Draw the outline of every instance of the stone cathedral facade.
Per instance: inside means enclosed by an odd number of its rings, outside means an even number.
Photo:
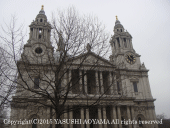
[[[131,128],[158,128],[157,124],[140,124],[121,122],[122,121],[129,121],[136,120],[137,122],[144,121],[156,120],[156,117],[154,103],[155,100],[152,96],[148,78],[148,71],[143,63],[140,62],[140,56],[134,49],[132,43],[132,37],[124,28],[120,21],[116,18],[114,29],[114,35],[111,37],[110,42],[112,53],[110,56],[110,61],[97,55],[91,51],[91,46],[87,44],[87,52],[82,55],[77,56],[72,59],[72,65],[65,77],[64,81],[66,84],[71,77],[74,84],[75,78],[80,76],[78,75],[87,74],[80,78],[78,84],[69,92],[66,104],[68,106],[82,106],[87,103],[87,98],[83,99],[83,95],[88,94],[89,98],[88,102],[94,102],[96,97],[100,97],[104,93],[99,103],[91,108],[82,108],[76,111],[69,111],[68,113],[64,113],[63,118],[70,119],[105,119],[116,121],[112,124],[75,124],[63,124],[62,127],[65,128]],[[21,72],[20,72],[24,79],[28,78],[28,71],[32,79],[28,82],[31,87],[37,89],[45,84],[40,82],[38,78],[44,76],[39,76],[37,71],[28,68],[32,68],[35,66],[41,61],[46,69],[48,69],[49,62],[51,61],[57,60],[57,53],[54,53],[50,40],[51,26],[48,21],[43,8],[42,8],[34,21],[30,24],[30,34],[29,39],[23,50],[22,59],[18,63]],[[31,105],[28,105],[24,102],[18,104],[14,102],[11,109],[11,120],[30,119],[36,118],[39,119],[45,119],[56,118],[51,116],[49,108],[35,108]],[[13,98],[13,100],[22,100],[31,94],[18,85],[16,94]],[[13,125],[12,128],[53,128],[56,126],[47,124],[43,125],[39,124],[34,125],[30,124],[28,125]],[[85,55],[86,57],[81,67],[77,70],[77,66]],[[24,84],[24,81],[19,76],[17,82]],[[94,62],[98,61],[94,68],[91,68]],[[80,97],[75,95],[82,91],[83,92]],[[47,71],[44,75],[48,76],[51,71]],[[36,95],[35,97],[31,97],[32,100],[37,99]],[[28,66],[26,62],[30,62]],[[108,90],[109,85],[113,85],[109,88]],[[77,102],[78,99],[82,102]],[[37,82],[38,86],[35,86]],[[39,109],[39,111],[33,111]]]

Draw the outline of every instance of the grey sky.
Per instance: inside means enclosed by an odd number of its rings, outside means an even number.
[[[0,0],[0,24],[4,24],[4,21],[8,23],[10,20],[12,14],[14,14],[18,17],[17,24],[24,23],[28,33],[29,31],[28,26],[29,26],[41,9],[41,5],[44,5],[44,9],[47,16],[48,20],[50,20],[52,12],[58,9],[65,9],[69,6],[75,6],[79,12],[85,14],[89,13],[94,15],[98,17],[105,25],[108,32],[113,35],[113,28],[115,24],[115,16],[118,15],[118,18],[124,27],[131,34],[133,38],[132,42],[135,49],[137,53],[141,55],[141,62],[144,62],[147,69],[149,69],[149,78],[153,97],[157,99],[155,103],[156,110],[156,114],[165,113],[170,119],[170,1],[166,0],[59,0],[4,0]]]

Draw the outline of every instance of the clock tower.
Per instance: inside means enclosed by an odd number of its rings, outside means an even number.
[[[134,49],[133,48],[132,41],[132,37],[127,30],[125,30],[123,26],[118,19],[116,15],[116,20],[114,28],[114,34],[111,38],[110,42],[112,50],[112,56],[111,56],[117,66],[118,67],[122,67],[130,69],[139,69],[141,65],[140,59],[140,55],[136,53]]]
[[[156,116],[155,112],[154,103],[155,99],[152,97],[148,76],[148,71],[150,71],[145,68],[144,62],[143,64],[141,64],[140,59],[140,55],[136,53],[136,52],[133,47],[132,42],[132,36],[126,31],[125,30],[123,26],[120,22],[116,15],[116,20],[114,28],[114,34],[111,38],[110,42],[112,50],[112,56],[111,54],[110,59],[116,66],[116,85],[118,89],[118,95],[122,95],[126,97],[131,97],[135,99],[131,102],[132,106],[135,110],[134,117],[134,119],[141,120],[156,120]],[[153,124],[149,126],[138,126],[143,127],[158,128],[157,124]]]
[[[47,18],[45,14],[44,8],[43,4],[42,7],[35,19],[35,22],[33,19],[33,21],[29,27],[30,27],[29,39],[26,45],[24,45],[24,50],[22,55],[22,59],[32,64],[46,64],[51,62],[52,60],[53,62],[53,48],[50,41],[51,26],[49,22],[47,22]]]

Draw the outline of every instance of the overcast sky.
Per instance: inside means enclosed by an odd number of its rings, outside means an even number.
[[[170,1],[168,0],[0,0],[0,24],[10,21],[11,15],[15,14],[18,20],[17,23],[19,24],[23,23],[28,33],[29,31],[28,25],[29,26],[41,9],[41,5],[44,5],[44,10],[49,21],[51,17],[51,13],[59,9],[65,9],[70,6],[75,6],[80,13],[87,14],[92,14],[100,19],[106,27],[108,32],[113,35],[113,28],[115,24],[115,17],[117,14],[119,20],[127,31],[133,36],[132,42],[134,47],[137,53],[141,55],[141,62],[144,62],[147,69],[149,69],[149,78],[152,94],[155,99],[156,97],[155,106],[156,110],[156,114],[165,113],[170,119]]]

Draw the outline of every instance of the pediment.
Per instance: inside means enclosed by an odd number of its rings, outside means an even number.
[[[73,64],[78,64],[89,65],[104,66],[113,66],[113,64],[112,64],[107,60],[99,56],[94,53],[90,52],[91,53],[87,53],[74,58],[72,61]]]

